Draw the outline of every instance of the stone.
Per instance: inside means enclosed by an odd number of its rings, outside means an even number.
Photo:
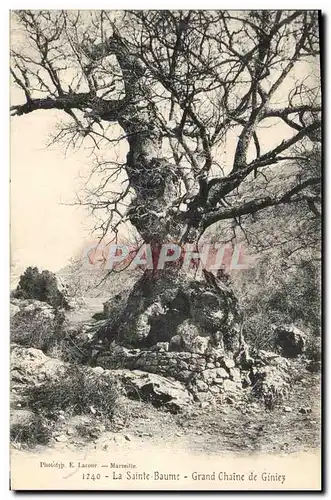
[[[197,354],[204,354],[207,352],[209,345],[209,338],[207,337],[197,336],[192,339],[192,340],[188,349],[189,352]]]
[[[40,382],[46,380],[53,380],[57,378],[65,368],[66,364],[60,360],[46,356],[41,350],[33,348],[28,348],[15,344],[11,346],[11,361],[10,361],[12,381],[26,384],[35,385]]]
[[[192,372],[188,370],[182,370],[184,371],[180,371],[177,375],[177,379],[181,381],[186,382],[192,377]]]
[[[292,412],[292,408],[287,406],[286,405],[283,409],[283,411],[287,413]]]
[[[92,370],[95,374],[100,375],[102,375],[104,373],[104,369],[102,367],[98,366],[97,367],[93,367]]]
[[[218,394],[220,390],[220,388],[219,387],[214,385],[215,386],[212,386],[208,389],[214,394]]]
[[[238,384],[233,381],[229,380],[230,379],[225,379],[223,382],[223,387],[224,391],[229,392],[238,392]]]
[[[302,407],[299,409],[299,413],[303,414],[307,414],[312,413],[312,408],[310,407]]]
[[[158,351],[161,351],[165,352],[169,351],[169,342],[158,342],[156,345],[156,349],[154,350]]]
[[[123,369],[112,372],[112,376],[121,380],[125,387],[127,392],[127,396],[135,399],[140,398],[146,401],[150,401],[155,407],[163,407],[170,410],[171,412],[176,413],[185,409],[193,402],[193,397],[179,381],[172,381],[162,376],[137,370],[132,371]]]
[[[13,318],[20,310],[19,306],[12,303],[10,305],[10,318]]]
[[[182,344],[182,339],[180,335],[175,335],[170,339],[169,346],[169,351],[179,352],[181,350]]]
[[[214,363],[208,362],[206,366],[207,369],[211,369],[215,368],[215,367]]]
[[[282,356],[289,358],[293,358],[303,353],[305,348],[306,342],[306,336],[303,332],[293,325],[288,326],[286,325],[282,325],[274,328],[274,337],[275,347],[281,352]]]
[[[235,363],[233,359],[229,358],[224,358],[222,363],[225,368],[230,369],[235,367]]]
[[[216,378],[217,376],[217,370],[219,370],[215,368],[213,369],[208,369],[202,372],[202,378],[205,380],[212,380]]]
[[[287,361],[286,364],[276,366],[272,365],[257,367],[253,367],[250,374],[253,394],[264,401],[265,405],[268,409],[273,409],[288,393],[290,387],[291,379],[288,369]]]
[[[216,374],[217,372],[217,377],[219,377],[223,379],[224,378],[229,378],[229,375],[227,371],[223,368],[217,368],[216,371],[217,369]]]
[[[239,369],[237,368],[230,368],[229,373],[230,373],[230,377],[233,381],[237,382],[241,382],[241,374]]]
[[[195,394],[195,398],[197,402],[203,403],[207,402],[209,403],[213,401],[214,401],[214,395],[209,392],[198,392]]]
[[[67,436],[63,435],[57,435],[59,436],[55,436],[55,440],[58,442],[63,443],[61,442],[66,442],[68,440]]]
[[[195,385],[198,392],[203,392],[208,390],[208,386],[204,381],[197,379],[195,381]]]
[[[178,366],[180,370],[188,370],[188,365],[185,361],[181,360],[178,361]]]

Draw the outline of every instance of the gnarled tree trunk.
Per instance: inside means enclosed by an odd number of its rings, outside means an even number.
[[[195,336],[210,337],[214,345],[229,351],[233,351],[240,347],[240,315],[237,301],[232,292],[210,272],[204,271],[199,280],[195,278],[194,274],[180,269],[180,265],[169,266],[162,270],[157,269],[157,258],[154,269],[146,271],[134,287],[128,299],[127,306],[117,322],[102,328],[98,333],[98,337],[133,346],[150,346],[158,342],[169,341],[174,337],[179,336],[177,346]],[[189,188],[179,167],[169,163],[162,153],[162,131],[157,124],[156,111],[148,94],[148,84],[145,80],[144,69],[140,61],[129,53],[118,35],[114,34],[116,45],[116,55],[123,74],[127,102],[123,112],[119,117],[119,122],[127,134],[129,145],[126,169],[130,185],[134,190],[136,195],[128,212],[129,218],[145,242],[151,245],[153,255],[158,256],[162,244],[167,242],[186,243],[194,243],[197,237],[197,231],[194,222],[184,222],[176,205],[179,195],[179,186],[182,179]]]

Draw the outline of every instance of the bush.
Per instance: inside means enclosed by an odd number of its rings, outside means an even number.
[[[317,338],[310,336],[307,342],[305,350],[305,357],[314,362],[318,362],[321,361],[321,342],[319,338]]]
[[[20,424],[20,423],[12,425],[10,429],[10,438],[12,443],[18,442],[26,444],[28,447],[32,447],[36,445],[46,445],[49,441],[52,436],[52,430],[46,423],[39,419],[29,425]]]
[[[303,265],[298,265],[290,267],[284,267],[284,263],[277,253],[271,253],[260,256],[256,261],[254,267],[241,271],[232,278],[232,286],[239,300],[244,316],[244,328],[243,332],[247,342],[257,349],[274,350],[274,337],[272,333],[272,325],[293,324],[317,341],[320,336],[320,325],[321,321],[320,308],[321,299],[320,290],[320,268],[318,263],[313,262],[307,262]]]
[[[28,406],[33,410],[37,410],[45,415],[56,414],[61,410],[65,411],[73,415],[91,414],[91,412],[98,416],[108,419],[112,418],[116,407],[118,396],[118,392],[114,383],[108,378],[102,376],[98,376],[92,372],[86,370],[86,368],[73,365],[62,372],[52,382],[46,382],[40,385],[31,387],[28,390],[27,398]]]
[[[11,319],[11,341],[22,345],[39,349],[46,353],[50,353],[54,346],[62,342],[65,335],[65,316],[63,310],[54,310],[49,307],[44,307],[35,303],[31,303],[29,307],[24,307]]]

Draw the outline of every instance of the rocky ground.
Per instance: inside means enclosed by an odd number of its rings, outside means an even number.
[[[213,404],[193,403],[183,407],[179,413],[173,413],[164,408],[157,408],[149,402],[130,398],[122,392],[117,402],[114,417],[110,419],[100,418],[92,405],[83,413],[78,415],[62,410],[46,416],[50,421],[48,443],[29,445],[18,434],[12,441],[13,448],[21,452],[42,451],[46,448],[57,450],[109,450],[121,448],[138,449],[143,447],[147,444],[160,447],[165,446],[197,453],[274,453],[278,454],[311,451],[320,447],[320,374],[309,372],[300,358],[291,362],[294,374],[289,392],[282,401],[271,410],[267,409],[262,401],[253,397],[250,388],[242,390],[240,394],[218,398]],[[30,352],[21,347],[13,347],[19,355],[12,364],[12,422],[30,425],[35,417],[25,403],[26,390],[28,386],[40,384],[43,380],[50,380],[63,363],[59,360],[44,357],[42,351],[35,349]],[[88,304],[78,312],[69,312],[69,320],[72,325],[84,324],[98,308],[98,301],[93,300],[93,304]],[[99,371],[94,368],[94,374]],[[17,361],[20,355],[22,360]]]
[[[261,402],[252,398],[248,392],[239,399],[203,407],[199,404],[195,404],[178,414],[156,408],[152,404],[137,400],[132,400],[122,396],[119,401],[113,421],[107,423],[101,422],[90,412],[84,415],[71,416],[65,412],[59,413],[52,429],[52,434],[48,446],[55,449],[94,449],[106,450],[121,447],[138,448],[147,444],[172,446],[176,448],[194,452],[212,453],[229,452],[249,453],[253,452],[266,453],[292,453],[317,449],[320,445],[320,434],[319,375],[302,371],[302,375],[282,404],[272,410],[267,410]],[[21,413],[22,404],[14,391],[13,398],[13,410]],[[29,446],[14,439],[13,448],[28,450]],[[43,446],[37,445],[36,449],[42,450]]]

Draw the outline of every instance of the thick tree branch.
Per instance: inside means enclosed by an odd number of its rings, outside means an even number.
[[[320,177],[315,177],[307,180],[295,186],[295,187],[281,195],[276,197],[265,197],[261,199],[249,201],[239,205],[224,209],[219,210],[212,213],[203,215],[202,226],[204,230],[213,224],[221,220],[229,219],[255,213],[266,208],[277,205],[299,201],[306,198],[305,196],[294,198],[293,197],[309,186],[315,185],[319,185],[321,181]]]
[[[11,112],[12,116],[19,116],[30,113],[37,110],[49,110],[53,109],[66,110],[78,109],[82,111],[89,107],[93,108],[94,112],[97,113],[100,119],[108,121],[114,121],[118,120],[120,114],[123,110],[125,106],[125,100],[105,100],[92,96],[91,93],[79,93],[77,94],[69,94],[54,98],[49,97],[38,99],[30,99],[24,104],[11,106]]]

